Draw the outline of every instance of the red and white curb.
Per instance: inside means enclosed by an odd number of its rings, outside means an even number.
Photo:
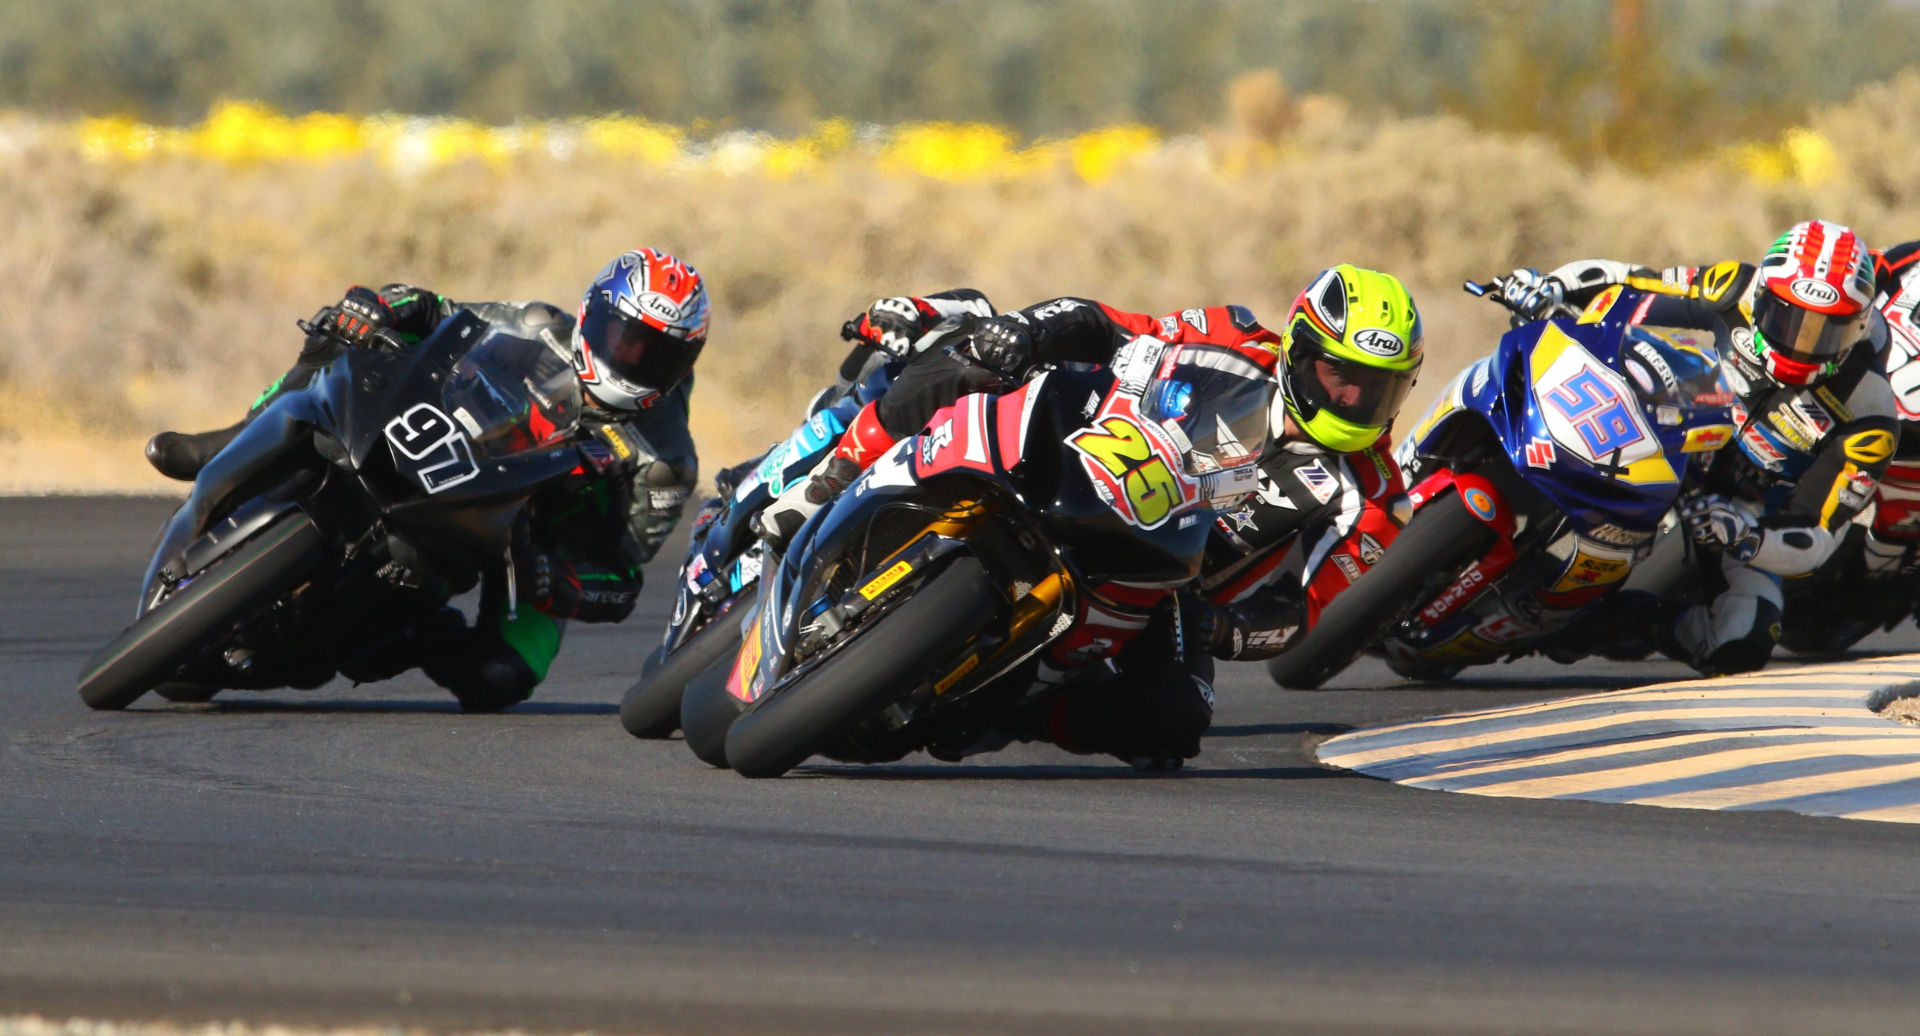
[[[1323,763],[1420,788],[1490,796],[1603,801],[1697,809],[1770,810],[1920,824],[1920,730],[1876,713],[1889,701],[1920,691],[1920,653],[1853,662],[1774,669],[1757,674],[1682,682],[1436,717],[1353,731],[1322,742],[1317,753]]]

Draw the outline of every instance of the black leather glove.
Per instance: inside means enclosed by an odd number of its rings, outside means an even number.
[[[843,339],[860,341],[895,357],[906,357],[915,341],[922,335],[926,316],[915,299],[907,295],[876,300],[866,312],[844,324],[841,332]]]
[[[357,284],[348,290],[341,301],[331,308],[319,323],[322,329],[330,332],[353,347],[364,347],[371,342],[376,333],[394,327],[396,316],[391,306],[375,290]]]
[[[984,366],[999,374],[1012,375],[1023,369],[1032,359],[1034,344],[1032,334],[1024,324],[1010,317],[1002,316],[980,321],[967,333],[966,350]]]

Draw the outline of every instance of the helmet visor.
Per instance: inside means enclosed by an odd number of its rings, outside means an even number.
[[[655,328],[636,318],[631,318],[615,313],[600,315],[597,327],[590,325],[587,329],[587,343],[610,374],[621,380],[640,387],[662,391],[673,387],[688,374],[699,351],[699,346]]]
[[[1414,384],[1419,368],[1392,371],[1329,355],[1317,349],[1303,350],[1296,348],[1288,363],[1288,377],[1297,405],[1307,414],[1327,412],[1355,425],[1384,428],[1391,424]]]
[[[1754,302],[1754,329],[1759,338],[1770,350],[1800,363],[1823,364],[1837,360],[1865,334],[1866,313],[1842,316],[1820,313],[1794,305],[1764,290]]]

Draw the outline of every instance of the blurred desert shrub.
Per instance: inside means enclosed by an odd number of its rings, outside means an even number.
[[[1216,119],[1221,91],[1237,74],[1272,67],[1299,91],[1339,96],[1365,112],[1459,115],[1481,127],[1549,136],[1574,154],[1643,164],[1778,130],[1910,65],[1920,9],[1898,0],[1257,0],[222,0],[7,0],[0,21],[0,105],[56,115],[123,115],[164,123],[190,122],[223,97],[253,97],[284,111],[453,115],[487,123],[623,112],[666,123],[798,133],[819,119],[882,123],[947,120],[995,123],[1027,136],[1070,134],[1095,125],[1136,121],[1170,133],[1202,132]]]
[[[132,443],[157,428],[224,424],[288,363],[298,344],[292,323],[355,282],[416,281],[458,298],[542,297],[571,308],[585,279],[617,251],[648,243],[682,254],[710,279],[717,315],[695,395],[695,430],[710,469],[783,434],[842,352],[835,329],[877,294],[976,285],[1005,307],[1072,292],[1147,311],[1238,301],[1275,322],[1314,270],[1344,260],[1395,271],[1409,281],[1426,312],[1432,353],[1422,387],[1428,394],[1504,329],[1500,312],[1457,291],[1460,279],[1599,253],[1660,264],[1752,256],[1787,223],[1816,213],[1851,222],[1876,243],[1916,236],[1910,212],[1920,197],[1920,77],[1910,75],[1818,112],[1797,131],[1649,174],[1570,158],[1546,138],[1485,133],[1456,117],[1366,118],[1332,97],[1291,98],[1270,79],[1237,88],[1238,121],[1202,141],[1125,128],[1037,145],[985,127],[910,127],[866,139],[842,123],[796,138],[733,137],[731,144],[664,129],[670,148],[630,123],[604,123],[613,145],[564,149],[488,144],[473,125],[442,127],[468,141],[432,161],[400,166],[363,147],[337,159],[221,159],[157,149],[138,157],[80,147],[85,131],[15,118],[0,124],[0,407],[0,488],[160,487],[142,468]]]

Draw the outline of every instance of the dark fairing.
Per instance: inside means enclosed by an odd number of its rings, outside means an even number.
[[[187,500],[166,523],[142,588],[142,612],[284,512],[305,510],[332,545],[334,568],[326,579],[301,590],[305,608],[278,607],[278,641],[290,646],[313,640],[313,631],[351,626],[353,615],[399,624],[502,567],[515,517],[537,489],[577,469],[584,459],[574,437],[581,400],[567,360],[544,343],[494,331],[472,314],[460,314],[404,353],[353,349],[317,375],[307,387],[280,395],[204,468]],[[286,670],[266,665],[232,686],[269,684]],[[217,683],[225,673],[200,674]],[[271,656],[271,643],[254,645]]]

